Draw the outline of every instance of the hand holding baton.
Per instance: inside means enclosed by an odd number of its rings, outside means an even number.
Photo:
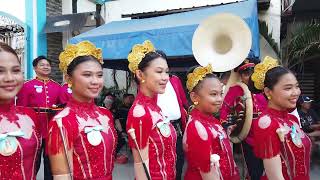
[[[285,144],[285,136],[287,133],[286,129],[285,129],[282,127],[281,127],[277,129],[276,132],[278,135],[283,147],[285,152],[284,151],[285,164],[287,164],[287,168],[290,180],[294,179],[293,178],[289,162],[288,155]]]
[[[128,130],[128,135],[129,133],[134,142],[139,155],[141,161],[145,172],[146,176],[148,180],[151,180],[151,178],[147,167],[144,161],[143,160],[140,149],[136,140],[135,130],[136,129],[132,128]]]
[[[72,170],[68,154],[66,141],[65,138],[64,133],[63,135],[62,124],[62,118],[58,118],[57,120],[56,118],[56,122],[59,129],[62,140],[65,153],[66,160],[68,165],[68,169],[70,173],[70,176],[71,180],[73,180]]]
[[[219,165],[220,156],[217,154],[211,154],[210,156],[210,160],[211,166],[212,168],[216,168],[218,172],[219,176],[219,177],[223,177],[222,176],[220,169],[220,163]]]

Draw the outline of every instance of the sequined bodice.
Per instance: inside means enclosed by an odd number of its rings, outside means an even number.
[[[171,180],[175,179],[176,145],[176,132],[174,128],[170,122],[165,120],[162,114],[160,109],[154,100],[143,95],[144,94],[139,93],[136,98],[134,103],[129,112],[128,116],[127,129],[134,128],[135,130],[139,147],[143,149],[147,144],[149,147],[149,167],[152,180],[153,179],[164,179]],[[131,138],[129,138],[129,143],[132,148],[136,148]]]
[[[310,179],[309,175],[310,171],[310,160],[311,142],[307,135],[300,129],[297,118],[286,111],[279,111],[274,109],[268,108],[254,125],[255,142],[257,142],[254,150],[258,157],[262,158],[262,159],[274,157],[278,154],[280,154],[282,165],[282,172],[285,179],[287,180],[291,179],[290,176],[294,180],[306,180]],[[279,133],[280,128],[284,133]],[[266,176],[262,178],[267,179]]]
[[[12,103],[4,105],[0,105],[0,179],[14,179],[19,180],[30,179],[34,180],[36,178],[35,165],[36,161],[37,153],[41,145],[41,138],[38,121],[37,122],[36,116],[32,109],[27,108],[23,107],[16,107]]]
[[[73,159],[74,175],[75,179],[89,179],[93,178],[112,179],[112,172],[114,164],[114,153],[116,145],[117,137],[115,130],[111,113],[105,108],[98,107],[93,103],[81,103],[71,99],[67,104],[66,108],[54,117],[54,121],[55,121],[60,118],[62,119],[63,126],[66,131],[66,135],[69,142],[69,146],[73,146]],[[51,138],[59,137],[59,133],[55,122],[50,124],[49,134],[50,134]],[[57,147],[51,146],[49,154],[54,154],[58,152],[62,144]]]
[[[184,149],[188,162],[188,166],[186,174],[185,179],[189,180],[194,179],[201,179],[200,171],[205,172],[210,171],[210,155],[215,154],[220,155],[220,169],[223,179],[231,179],[229,180],[239,179],[239,173],[233,158],[232,150],[230,142],[226,134],[219,121],[212,116],[202,114],[199,110],[193,109],[190,115],[185,134],[183,140]],[[198,148],[200,150],[194,150]]]

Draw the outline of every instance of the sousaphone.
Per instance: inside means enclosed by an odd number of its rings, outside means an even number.
[[[241,64],[247,57],[250,51],[252,40],[251,32],[247,24],[241,17],[228,13],[221,13],[209,17],[200,23],[193,36],[192,43],[192,48],[194,57],[201,66],[205,66],[211,63],[214,72],[224,72],[232,70]],[[244,105],[245,117],[241,119],[238,119],[233,123],[237,125],[236,129],[231,134],[231,141],[235,143],[241,142],[248,134],[251,126],[253,109],[251,93],[246,85],[240,82],[238,76],[233,71],[227,85],[227,88],[237,83],[244,89],[246,99]]]

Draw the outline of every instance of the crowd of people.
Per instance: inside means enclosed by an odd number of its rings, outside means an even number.
[[[230,86],[223,86],[227,81],[224,75],[222,80],[214,73],[212,65],[192,67],[187,74],[186,88],[189,93],[185,93],[184,87],[178,76],[170,75],[166,54],[157,48],[148,40],[140,44],[134,45],[128,55],[129,70],[134,76],[137,87],[137,94],[123,94],[121,106],[115,108],[113,102],[116,97],[112,94],[107,94],[103,102],[105,107],[96,106],[95,100],[104,86],[102,51],[89,41],[84,41],[77,44],[69,44],[59,56],[59,67],[63,74],[66,83],[61,85],[49,78],[51,71],[51,61],[42,55],[32,61],[36,75],[34,79],[24,82],[22,66],[15,51],[5,43],[0,43],[0,179],[36,179],[43,155],[45,179],[63,180],[68,179],[118,179],[112,175],[115,162],[122,163],[128,161],[128,157],[119,151],[128,143],[133,160],[135,179],[195,180],[199,179],[210,180],[215,179],[236,180],[240,179],[240,172],[235,162],[233,143],[237,143],[244,161],[246,172],[244,178],[254,180],[266,179],[273,180],[310,180],[310,160],[312,146],[320,135],[319,117],[311,110],[311,99],[306,96],[300,96],[301,92],[296,77],[289,69],[282,67],[276,59],[268,57],[258,64],[253,63],[251,59],[247,59],[231,72],[240,75],[240,81]],[[239,130],[240,122],[249,121],[253,123],[245,123],[240,130],[245,129],[247,133],[234,133]],[[289,113],[297,107],[299,116],[295,116]],[[186,171],[183,175],[183,164],[187,165]]]

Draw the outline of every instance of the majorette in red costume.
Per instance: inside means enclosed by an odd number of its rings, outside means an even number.
[[[32,109],[23,107],[16,107],[13,102],[12,103],[0,105],[0,171],[0,175],[1,179],[36,179],[35,165],[37,158],[37,154],[41,144],[41,137],[39,125],[35,112]]]
[[[254,147],[254,151],[257,157],[264,159],[269,159],[274,157],[280,154],[282,167],[282,173],[285,180],[290,180],[290,171],[293,178],[292,180],[310,180],[309,172],[310,174],[310,160],[311,142],[308,136],[300,129],[298,120],[295,116],[288,113],[288,111],[279,111],[274,109],[268,108],[261,116],[258,120],[254,122],[254,141],[260,143],[255,143]],[[281,141],[277,132],[278,128],[283,128],[286,134],[284,136],[285,141]],[[261,179],[268,179],[265,174]]]
[[[173,126],[170,122],[166,122],[162,113],[155,100],[149,97],[145,96],[139,91],[133,105],[130,110],[128,116],[127,129],[134,128],[135,130],[137,141],[140,149],[145,149],[148,144],[148,149],[149,165],[150,175],[152,179],[175,179],[176,147],[176,132]],[[131,148],[135,148],[134,142],[129,137],[129,144]]]
[[[210,154],[218,154],[220,157],[220,161],[219,161],[221,174],[223,179],[233,180],[240,179],[238,169],[234,161],[232,149],[231,144],[225,132],[220,123],[220,121],[212,116],[208,116],[203,114],[197,109],[193,109],[190,114],[189,120],[184,137],[184,143],[186,155],[188,162],[188,167],[185,176],[185,180],[201,180],[200,171],[205,172],[209,172],[211,167],[210,162]]]
[[[294,115],[289,114],[288,110],[294,107],[300,94],[300,90],[297,84],[298,82],[292,73],[288,70],[278,65],[278,61],[267,56],[264,61],[256,66],[252,79],[256,88],[260,90],[264,89],[269,101],[268,107],[259,118],[258,120],[253,122],[254,152],[258,158],[263,159],[266,171],[267,173],[260,179],[267,179],[271,177],[282,177],[286,180],[310,180],[310,160],[311,142],[308,136],[300,128],[298,120]],[[271,84],[270,79],[271,78],[280,78],[277,80],[271,80],[276,84]],[[281,167],[282,172],[278,172],[276,168]],[[284,96],[282,97],[273,97],[270,95],[279,96]],[[278,90],[285,87],[286,87],[286,90]],[[276,74],[274,77],[270,74]],[[286,78],[285,80],[281,80],[281,78]],[[273,100],[274,98],[279,100]],[[288,98],[292,98],[289,101]],[[265,161],[268,161],[267,165]]]
[[[129,144],[133,152],[135,173],[136,179],[145,178],[156,180],[164,179],[173,180],[176,178],[175,166],[176,160],[176,142],[177,136],[174,128],[169,119],[166,119],[162,113],[160,108],[157,104],[156,99],[157,94],[164,93],[166,85],[169,79],[169,76],[167,72],[168,66],[165,58],[156,50],[151,42],[147,40],[142,44],[138,44],[133,47],[131,52],[128,56],[129,66],[130,71],[135,74],[136,77],[139,82],[139,91],[133,104],[129,111],[127,125],[127,130],[129,135]],[[144,63],[146,58],[149,58],[149,62],[143,69],[139,69],[139,65]],[[158,69],[160,72],[146,71],[150,69]]]
[[[1,69],[0,82],[0,179],[29,180],[36,180],[36,167],[37,155],[41,146],[41,139],[40,124],[34,111],[30,108],[15,106],[14,103],[14,98],[23,84],[23,79],[22,68],[17,55],[11,47],[4,43],[0,43],[0,65]]]
[[[60,54],[59,58],[60,62],[59,66],[63,73],[68,74],[67,70],[70,64],[75,60],[83,60],[82,63],[89,63],[93,67],[99,67],[99,69],[89,69],[90,74],[96,75],[94,82],[83,81],[83,76],[81,82],[71,87],[83,89],[88,93],[84,94],[78,90],[78,95],[73,91],[73,96],[64,109],[55,116],[49,125],[48,136],[48,143],[47,150],[50,158],[53,175],[55,178],[60,176],[67,178],[73,177],[73,179],[102,179],[111,180],[114,163],[114,152],[116,147],[117,135],[114,126],[113,118],[111,112],[105,108],[99,107],[94,104],[93,98],[89,99],[89,91],[92,96],[97,96],[99,91],[91,91],[85,87],[79,87],[79,84],[93,88],[102,88],[103,77],[95,74],[102,71],[100,64],[103,62],[101,49],[96,48],[93,44],[87,41],[84,41],[74,45],[68,45],[64,51]],[[73,73],[86,71],[80,62],[72,71]],[[72,80],[72,72],[69,76],[71,82],[76,84],[76,78]],[[65,155],[64,147],[72,155]],[[68,168],[63,169],[59,168],[61,164]],[[75,98],[87,100],[81,102]],[[59,159],[53,158],[57,156],[64,157]],[[68,166],[62,164],[69,161]],[[101,63],[97,66],[96,62]],[[64,137],[65,141],[61,138]],[[60,129],[63,133],[61,134]]]
[[[205,177],[233,180],[240,180],[239,172],[234,160],[231,144],[228,137],[219,120],[214,117],[212,112],[205,112],[205,110],[199,110],[197,106],[203,103],[194,100],[194,107],[190,113],[188,122],[183,139],[184,149],[188,163],[187,170],[184,179],[187,180],[200,180]],[[193,90],[195,87],[202,88],[208,88],[203,86],[197,86],[197,84],[204,80],[209,75],[213,76],[211,66],[210,64],[206,67],[198,67],[193,70],[193,72],[188,74],[187,87],[192,97],[192,93],[200,93]],[[221,92],[214,92],[222,89],[220,82],[216,77],[210,77],[216,79],[215,83],[218,83],[217,87],[221,87],[214,90],[212,89],[208,90],[213,94],[215,93],[218,95],[211,95],[211,97],[205,96],[202,90],[202,101],[209,101],[204,104],[211,104],[210,106],[214,106],[213,104],[217,104],[222,102]],[[218,161],[213,161],[215,156],[219,157]],[[220,106],[217,105],[216,111],[218,111]],[[218,172],[218,177],[213,175]],[[211,98],[209,100],[204,98]]]
[[[54,155],[62,151],[63,151],[63,144],[61,140],[61,136],[59,133],[59,129],[57,126],[56,120],[60,118],[62,119],[63,130],[68,143],[68,147],[73,149],[72,157],[73,171],[74,179],[112,179],[112,172],[114,164],[114,152],[116,145],[117,134],[116,133],[114,127],[112,115],[109,110],[95,105],[93,101],[90,103],[82,103],[75,100],[71,99],[63,110],[54,117],[52,123],[50,121],[48,135],[51,142],[48,151],[48,155]]]

